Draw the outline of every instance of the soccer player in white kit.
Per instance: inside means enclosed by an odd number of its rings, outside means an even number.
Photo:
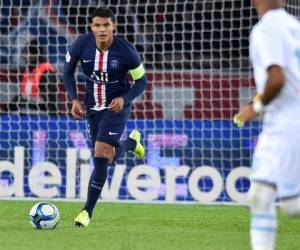
[[[300,24],[297,19],[283,10],[283,0],[251,0],[260,17],[260,21],[254,26],[250,36],[250,55],[252,61],[257,94],[253,102],[241,108],[240,112],[234,117],[234,122],[241,127],[245,122],[253,120],[258,115],[264,112],[263,127],[253,157],[251,180],[251,187],[249,193],[250,200],[251,222],[250,230],[252,250],[274,250],[277,230],[276,208],[274,202],[277,197],[280,201],[280,205],[284,212],[292,216],[300,216]]]

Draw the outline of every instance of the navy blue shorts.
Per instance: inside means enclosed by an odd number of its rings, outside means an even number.
[[[119,141],[125,128],[128,119],[130,114],[130,106],[126,106],[128,107],[124,107],[122,111],[118,113],[116,113],[106,110],[91,112],[87,117],[89,134],[92,142],[92,147],[95,148],[95,142],[98,141],[106,143],[115,147],[119,145]]]

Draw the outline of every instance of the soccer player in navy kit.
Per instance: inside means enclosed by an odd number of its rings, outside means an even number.
[[[128,150],[133,151],[137,157],[143,158],[145,154],[144,148],[140,141],[141,136],[138,130],[133,130],[130,134],[128,139],[121,145],[119,141],[124,129],[130,113],[131,101],[145,90],[147,83],[144,69],[137,51],[129,42],[113,34],[116,27],[115,19],[113,14],[108,8],[98,8],[92,13],[91,20],[91,33],[79,37],[70,48],[66,56],[66,61],[64,67],[64,84],[72,102],[72,114],[75,119],[82,119],[86,113],[90,135],[94,149],[94,169],[91,175],[88,188],[87,201],[84,207],[78,216],[74,220],[75,225],[87,227],[90,221],[94,207],[101,193],[102,189],[107,177],[107,166],[113,163],[124,151]],[[77,100],[76,83],[74,74],[78,61],[81,61],[83,72],[86,79],[86,84],[85,105],[83,105]],[[127,77],[129,71],[135,83],[131,88],[130,86]]]

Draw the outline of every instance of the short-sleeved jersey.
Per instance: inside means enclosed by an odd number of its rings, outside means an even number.
[[[128,80],[128,72],[130,71],[133,79],[136,80],[140,78],[144,75],[144,71],[139,54],[132,44],[125,40],[117,36],[113,36],[113,41],[111,47],[105,52],[100,51],[96,46],[96,42],[93,33],[89,33],[89,34],[81,36],[72,44],[66,56],[65,69],[73,74],[77,66],[79,60],[81,63],[83,73],[86,79],[86,85],[85,104],[87,109],[98,110],[106,109],[107,107],[114,98],[121,96],[131,89]]]
[[[273,65],[281,66],[284,70],[286,81],[278,96],[267,105],[264,117],[264,130],[273,131],[286,131],[294,125],[299,128],[300,124],[300,23],[291,15],[283,9],[270,10],[264,14],[260,21],[256,24],[251,33],[250,40],[250,53],[253,66],[256,88],[258,93],[264,92],[268,75],[267,69]]]

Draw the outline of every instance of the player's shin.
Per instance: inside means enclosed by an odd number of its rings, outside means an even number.
[[[115,165],[115,163],[119,158],[123,156],[124,153],[130,150],[131,151],[133,151],[135,149],[136,145],[136,141],[131,138],[128,137],[126,140],[121,143],[120,144],[118,147],[115,147],[115,152],[116,152],[114,157],[112,165]]]
[[[274,204],[275,194],[275,188],[271,186],[264,184],[253,182],[249,193],[250,197],[251,221],[251,226],[250,230],[252,250],[274,250],[277,231],[277,226],[276,209]]]
[[[92,214],[92,213],[95,206],[101,193],[103,187],[105,183],[107,176],[107,169],[108,159],[106,158],[98,157],[94,157],[94,169],[91,175],[88,188],[87,200],[85,205],[84,208],[88,213],[91,218]]]

